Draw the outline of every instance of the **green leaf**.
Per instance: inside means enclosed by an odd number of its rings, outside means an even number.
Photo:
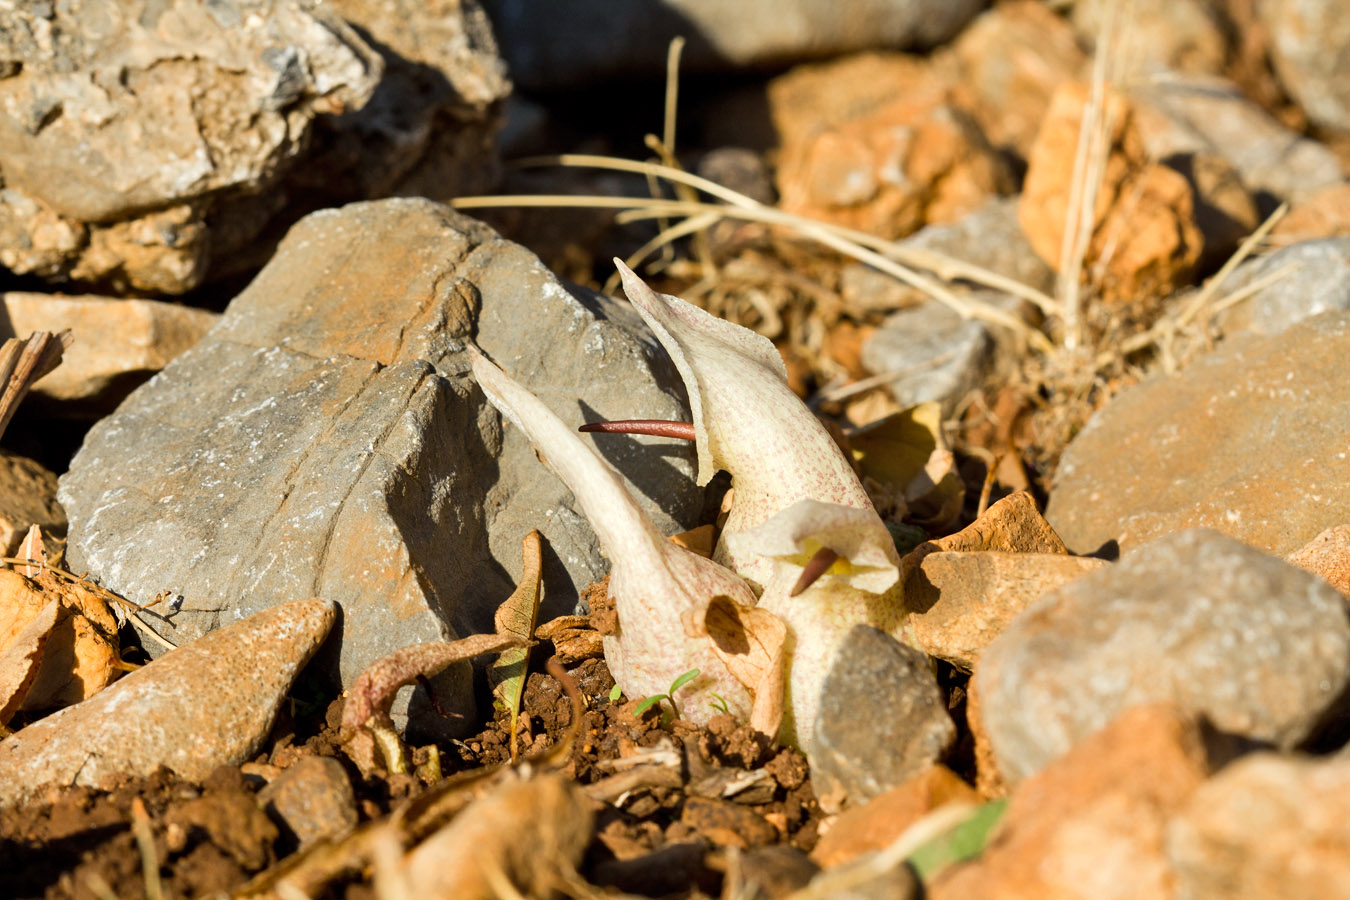
[[[696,668],[685,672],[677,677],[671,684],[668,694],[671,698],[682,687],[699,676],[700,670]]]
[[[617,703],[622,694],[621,685],[615,684],[611,689],[608,695],[610,703]]]
[[[1004,798],[987,803],[974,810],[970,816],[955,827],[921,846],[908,857],[908,861],[920,878],[926,882],[947,866],[973,858],[981,853],[995,827],[1005,812],[1008,801]]]
[[[653,695],[641,701],[634,711],[634,716],[639,717],[649,709],[658,703],[663,699],[665,699],[665,695]]]

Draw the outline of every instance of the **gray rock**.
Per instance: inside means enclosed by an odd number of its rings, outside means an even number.
[[[1054,284],[1054,271],[1040,259],[1025,236],[1017,219],[1017,198],[998,197],[954,223],[928,225],[898,242],[902,250],[937,253],[958,261],[982,268],[1041,291],[1050,291]],[[842,273],[842,294],[851,307],[864,311],[887,310],[923,303],[927,299],[921,292],[865,265],[859,263],[846,266]]]
[[[1256,293],[1221,314],[1219,320],[1226,332],[1249,330],[1264,335],[1276,334],[1295,323],[1329,310],[1350,311],[1350,237],[1337,237],[1294,244],[1278,251],[1243,264],[1222,286],[1221,294],[1230,294],[1268,277],[1292,264],[1296,267]]]
[[[806,0],[727,3],[716,0],[653,0],[617,4],[601,0],[570,0],[541,7],[526,0],[486,0],[485,5],[515,81],[528,89],[555,89],[603,79],[635,75],[659,76],[664,72],[668,43],[678,35],[689,41],[682,55],[683,71],[726,70],[739,67],[777,65],[874,48],[928,48],[948,39],[985,6],[983,0],[852,0],[846,3]]]
[[[13,76],[0,81],[0,142],[6,183],[72,220],[104,223],[229,188],[261,186],[266,176],[299,152],[313,118],[325,107],[361,107],[373,93],[381,74],[381,61],[347,24],[327,10],[279,0],[238,0],[210,5],[182,2],[143,5],[78,0],[48,6],[46,16],[38,4],[12,5],[0,13],[4,58],[22,64]]]
[[[912,777],[943,757],[955,740],[955,729],[926,655],[867,625],[858,625],[850,630],[835,655],[824,683],[808,757],[818,799],[824,810],[834,812],[846,806],[862,804]]]
[[[104,779],[118,774],[149,775],[163,765],[187,780],[202,780],[220,765],[237,765],[253,754],[266,736],[294,678],[324,640],[336,618],[336,607],[325,600],[296,600],[244,619],[153,661],[85,701],[44,718],[0,742],[0,807],[23,801],[47,787],[74,784],[96,786]]]
[[[1073,553],[1092,553],[1113,540],[1123,549],[1159,535],[1194,527],[1210,528],[1277,555],[1292,553],[1329,527],[1350,522],[1350,458],[1345,437],[1350,430],[1350,381],[1332,375],[1341,370],[1350,347],[1350,312],[1328,312],[1296,324],[1277,335],[1232,338],[1173,378],[1159,376],[1121,392],[1089,422],[1063,453],[1045,515]]]
[[[1322,144],[1291,131],[1242,94],[1234,83],[1218,78],[1178,75],[1142,80],[1129,91],[1138,105],[1134,113],[1149,156],[1161,160],[1201,153],[1215,153],[1229,159],[1250,191],[1296,201],[1345,178],[1335,153]]]
[[[864,367],[876,376],[888,376],[887,386],[897,402],[903,407],[930,401],[940,403],[948,415],[968,393],[978,387],[997,365],[996,342],[990,330],[978,320],[964,318],[940,302],[929,300],[915,307],[901,310],[887,317],[880,328],[862,345],[861,359]],[[982,292],[980,298],[1005,308],[1015,304],[998,301],[1012,298]]]
[[[496,168],[491,146],[499,102],[509,91],[485,17],[473,1],[406,4],[365,0],[318,4],[279,0],[168,0],[158,3],[109,3],[102,0],[74,0],[58,4],[12,4],[0,13],[0,56],[12,70],[0,85],[0,262],[16,272],[101,285],[112,292],[183,293],[209,277],[255,270],[271,242],[257,238],[280,213],[275,234],[304,212],[289,197],[326,205],[393,193],[452,192],[481,187]]]
[[[520,539],[536,526],[545,537],[545,618],[574,609],[580,589],[608,570],[594,537],[567,490],[538,462],[526,439],[500,421],[472,382],[463,349],[469,338],[571,423],[604,418],[687,417],[677,374],[627,305],[563,287],[536,258],[483,225],[429,201],[407,199],[363,203],[311,215],[294,227],[260,276],[234,300],[215,329],[93,428],[62,482],[60,493],[71,519],[70,563],[132,599],[146,603],[162,590],[183,598],[180,610],[160,625],[170,638],[187,641],[233,619],[297,596],[319,595],[343,607],[341,652],[325,653],[325,666],[346,684],[377,657],[406,644],[492,629],[492,612],[510,593],[520,569]],[[689,447],[658,440],[626,438],[597,445],[620,471],[628,472],[659,527],[672,532],[688,527],[701,508]]]
[[[1345,74],[1350,67],[1350,23],[1342,0],[1263,0],[1256,4],[1257,16],[1269,31],[1272,63],[1283,85],[1315,123],[1329,129],[1350,130],[1350,87]]]
[[[1124,555],[1119,563],[1062,586],[1018,618],[986,649],[976,673],[984,729],[1001,774],[1012,785],[1037,772],[1128,707],[1148,702],[1169,702],[1189,713],[1204,714],[1219,730],[1292,748],[1311,735],[1350,683],[1350,627],[1344,599],[1326,583],[1275,558],[1214,533],[1197,529],[1159,539]]]
[[[442,201],[461,194],[486,191],[499,174],[491,144],[501,118],[500,107],[511,87],[485,12],[475,0],[326,0],[325,6],[360,29],[384,60],[383,76],[371,100],[350,114],[316,120],[316,144],[323,144],[313,165],[296,169],[289,180],[333,197],[333,178],[350,181],[344,200],[396,195],[419,195]]]
[[[258,801],[268,813],[278,819],[295,838],[302,848],[319,840],[340,838],[356,827],[359,819],[351,782],[342,764],[333,758],[308,756],[302,758],[279,775],[259,793]]]

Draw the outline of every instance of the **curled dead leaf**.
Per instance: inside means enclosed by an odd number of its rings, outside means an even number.
[[[22,707],[31,710],[52,709],[71,705],[92,696],[116,679],[121,671],[120,648],[116,621],[103,598],[78,582],[60,579],[52,570],[39,569],[33,578],[27,578],[15,571],[0,569],[0,653],[12,646],[20,633],[52,602],[57,602],[57,619],[43,648],[34,678]]]
[[[384,896],[416,897],[420,900],[493,900],[504,895],[502,879],[521,896],[550,896],[566,873],[573,873],[591,839],[594,818],[589,801],[575,782],[556,774],[544,773],[528,779],[506,779],[473,801],[446,826],[425,840],[394,867],[386,863],[377,867],[377,887]]]
[[[377,769],[380,756],[388,762],[391,757],[390,740],[397,744],[389,714],[390,708],[399,689],[416,681],[419,676],[433,676],[454,664],[487,653],[493,653],[523,645],[517,637],[492,634],[479,634],[453,641],[431,642],[404,647],[380,659],[363,671],[349,690],[341,727],[344,750],[364,774]],[[384,744],[386,748],[377,754],[377,744]]]
[[[27,624],[0,655],[0,726],[5,725],[22,706],[37,678],[44,646],[57,623],[60,607],[59,601],[52,599]]]
[[[777,735],[783,714],[786,626],[782,620],[766,610],[740,606],[726,596],[716,596],[709,605],[703,622],[714,650],[730,671],[752,694],[753,702],[749,723],[755,730],[772,737]]]

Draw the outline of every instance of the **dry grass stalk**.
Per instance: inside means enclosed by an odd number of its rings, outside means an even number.
[[[1009,328],[1039,351],[1048,352],[1054,348],[1046,337],[1012,314],[977,299],[959,297],[937,281],[907,267],[847,236],[848,230],[775,209],[706,179],[669,167],[599,156],[566,155],[528,159],[520,164],[551,164],[595,167],[641,174],[651,172],[669,181],[688,185],[727,202],[713,203],[598,196],[537,195],[508,195],[458,198],[451,202],[458,210],[507,206],[555,207],[577,206],[626,210],[619,221],[628,222],[649,218],[704,215],[744,220],[784,228],[869,265],[943,303],[963,317],[973,317]]]

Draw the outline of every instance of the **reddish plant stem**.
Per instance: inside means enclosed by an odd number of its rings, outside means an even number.
[[[694,424],[667,420],[617,420],[590,423],[580,426],[579,431],[584,432],[639,434],[682,439],[692,441],[696,440]]]

